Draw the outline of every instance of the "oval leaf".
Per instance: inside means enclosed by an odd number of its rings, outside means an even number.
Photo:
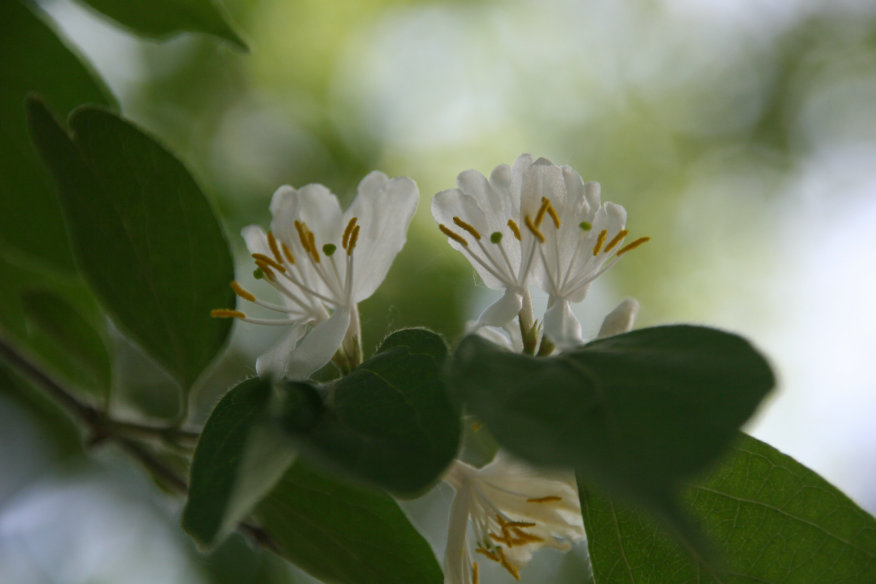
[[[84,0],[88,5],[136,33],[149,38],[163,39],[182,32],[198,32],[213,35],[230,42],[241,49],[246,50],[247,46],[230,25],[224,9],[212,0]]]
[[[114,101],[109,92],[82,59],[73,53],[46,22],[45,16],[32,2],[24,3],[14,0],[0,1],[0,56],[0,147],[0,254],[5,255],[8,248],[53,268],[70,272],[74,270],[73,257],[60,206],[50,180],[29,138],[25,110],[25,97],[33,91],[42,95],[51,109],[58,115],[65,116],[76,107],[87,102],[113,106]]]
[[[277,544],[282,555],[324,582],[344,584],[440,584],[443,580],[442,572],[429,545],[410,523],[395,501],[385,493],[326,476],[298,461],[290,469],[271,493],[258,507],[257,517]]]
[[[270,491],[292,462],[294,454],[266,414],[266,410],[271,394],[271,385],[263,380],[251,379],[236,386],[227,393],[213,410],[200,436],[191,467],[188,499],[182,515],[182,527],[203,547],[210,547],[216,544]]]
[[[384,341],[377,354],[363,363],[350,374],[325,389],[329,405],[315,409],[312,404],[317,391],[302,384],[287,385],[282,421],[284,426],[305,454],[315,461],[377,485],[403,496],[418,494],[436,482],[457,452],[460,432],[459,416],[447,396],[442,371],[446,355],[446,344],[437,334],[421,329],[408,329],[393,334]]]
[[[852,584],[876,581],[876,520],[817,474],[766,444],[743,434],[717,468],[685,489],[686,507],[718,549],[722,562],[708,565],[694,561],[675,540],[666,535],[644,514],[622,502],[615,501],[583,487],[579,488],[594,577],[597,584],[674,584],[679,582],[720,583],[749,582],[795,584]]]
[[[43,158],[55,176],[79,266],[103,304],[121,328],[130,334],[144,349],[178,379],[184,388],[188,389],[223,344],[230,330],[230,322],[209,318],[211,308],[233,305],[233,294],[227,285],[234,275],[228,243],[206,199],[182,163],[147,135],[112,113],[94,108],[79,109],[70,120],[74,133],[72,140],[39,100],[30,100],[28,105],[31,133]]]
[[[699,470],[718,457],[735,436],[737,429],[753,412],[775,381],[763,357],[740,337],[712,329],[689,326],[667,326],[640,330],[606,338],[552,358],[535,358],[509,352],[481,338],[471,335],[460,343],[450,366],[450,384],[505,448],[536,463],[577,467],[610,487],[635,492],[652,489],[664,493],[681,478]]]

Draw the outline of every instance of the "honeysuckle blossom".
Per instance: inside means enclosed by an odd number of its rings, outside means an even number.
[[[568,471],[548,471],[533,468],[499,451],[493,461],[479,469],[456,460],[443,478],[457,491],[451,509],[449,531],[444,563],[445,584],[479,584],[478,559],[496,561],[516,579],[535,552],[544,547],[551,547],[565,551],[570,549],[573,542],[582,540],[585,535],[574,474]],[[469,545],[469,525],[474,537]]]
[[[294,379],[305,379],[333,358],[346,370],[361,361],[361,337],[357,303],[371,296],[383,280],[394,258],[404,245],[407,231],[418,201],[418,191],[415,183],[407,177],[391,178],[375,170],[360,182],[356,196],[347,210],[343,212],[336,196],[321,184],[310,184],[298,189],[283,185],[274,193],[270,207],[273,218],[270,232],[256,226],[244,227],[242,234],[257,266],[256,274],[279,293],[282,304],[264,301],[232,281],[231,286],[240,298],[278,313],[279,319],[253,318],[238,310],[218,309],[212,312],[214,317],[231,317],[255,324],[289,326],[286,337],[258,359],[256,366],[259,375],[282,374]]]
[[[540,164],[542,203],[530,226],[536,235],[540,260],[534,267],[534,279],[549,296],[548,307],[544,316],[544,331],[548,338],[562,350],[583,343],[580,324],[573,313],[570,304],[584,299],[592,282],[611,267],[625,254],[649,240],[646,236],[624,244],[629,232],[625,229],[626,211],[622,206],[609,202],[601,203],[599,183],[592,182],[584,183],[579,174],[568,166],[559,167],[544,158],[534,164]]]
[[[502,326],[518,315],[522,309],[530,309],[527,282],[536,256],[534,235],[525,226],[526,217],[537,209],[539,202],[536,190],[528,187],[531,182],[532,157],[524,153],[511,165],[498,165],[488,179],[473,169],[458,174],[457,188],[440,192],[433,198],[431,208],[433,216],[453,247],[463,253],[489,288],[506,290],[504,295],[481,314],[477,324],[484,326]]]

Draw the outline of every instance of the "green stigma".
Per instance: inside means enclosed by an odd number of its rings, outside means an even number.
[[[501,241],[502,237],[502,233],[497,231],[498,232],[493,232],[490,236],[490,241],[495,244],[497,244]]]
[[[325,255],[328,257],[332,256],[334,252],[335,252],[337,248],[335,244],[328,243],[323,246],[322,249]]]
[[[253,275],[255,279],[262,279],[266,276],[261,268],[258,268],[253,271]]]
[[[579,225],[580,228],[585,231],[588,231],[592,229],[592,224],[586,221],[582,221]]]

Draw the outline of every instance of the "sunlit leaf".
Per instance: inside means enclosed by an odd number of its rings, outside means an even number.
[[[152,38],[163,39],[182,32],[198,32],[213,35],[226,40],[244,50],[248,47],[230,25],[226,12],[219,3],[213,0],[84,0],[91,7],[140,35]]]
[[[853,584],[876,581],[876,520],[817,474],[766,444],[742,434],[717,468],[685,488],[685,505],[718,550],[717,561],[705,564],[695,562],[675,540],[659,529],[647,515],[623,502],[615,501],[590,490],[580,489],[582,509],[596,584],[760,583],[807,584]]]
[[[180,161],[144,133],[111,112],[92,108],[79,109],[71,118],[72,140],[39,100],[29,100],[30,130],[42,157],[55,176],[78,263],[98,297],[119,325],[188,389],[223,344],[231,327],[229,322],[209,318],[210,309],[233,304],[233,295],[227,285],[234,275],[228,243],[206,199]]]
[[[240,384],[229,391],[213,410],[201,434],[192,463],[188,498],[182,517],[183,528],[205,548],[216,544],[269,492],[291,464],[294,454],[267,414],[267,407],[271,394],[270,382],[252,378]]]
[[[288,385],[282,423],[304,453],[321,463],[383,487],[399,495],[415,495],[434,484],[457,452],[460,433],[459,416],[448,399],[442,373],[447,347],[439,336],[423,329],[407,329],[390,335],[380,347],[377,354],[363,363],[348,376],[323,389],[328,406],[320,408],[313,405],[322,401],[316,389],[299,383]]]
[[[297,461],[272,492],[258,507],[257,516],[279,547],[282,555],[324,582],[344,584],[440,584],[443,580],[442,572],[428,543],[410,523],[395,501],[385,493],[324,475]]]
[[[28,136],[25,112],[25,97],[30,92],[37,92],[44,97],[47,105],[56,115],[65,116],[77,106],[88,102],[112,106],[115,102],[100,80],[81,59],[71,51],[46,22],[46,16],[30,2],[27,7],[16,0],[0,1],[0,136],[0,254],[8,249],[51,267],[70,272],[75,268],[60,206],[51,181],[32,146]]]

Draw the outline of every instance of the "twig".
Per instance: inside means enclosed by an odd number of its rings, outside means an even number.
[[[188,483],[172,469],[157,458],[139,443],[125,434],[131,433],[164,440],[181,439],[196,442],[200,434],[171,427],[158,427],[123,421],[113,420],[101,411],[81,401],[74,395],[6,340],[0,337],[0,356],[43,388],[47,394],[87,427],[91,433],[90,446],[106,441],[113,441],[150,471],[179,493],[185,495],[188,491]],[[275,552],[279,551],[278,546],[267,532],[259,526],[241,520],[236,526],[237,530],[249,537],[260,546]]]

